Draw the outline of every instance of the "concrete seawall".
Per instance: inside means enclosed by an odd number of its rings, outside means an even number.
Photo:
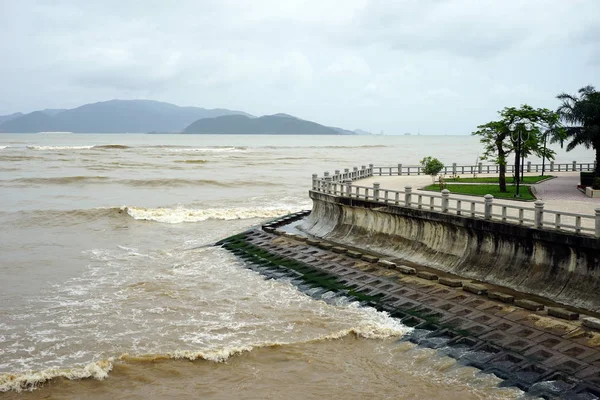
[[[307,233],[339,243],[365,249],[450,273],[498,285],[548,298],[557,302],[600,313],[600,240],[591,237],[564,233],[554,230],[536,229],[517,225],[396,206],[388,206],[384,204],[310,191],[314,210],[300,228]]]

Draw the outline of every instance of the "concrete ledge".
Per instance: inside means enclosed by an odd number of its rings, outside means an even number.
[[[597,330],[600,330],[600,319],[591,317],[587,317],[582,319],[583,323],[584,326],[590,328]]]
[[[544,310],[544,305],[541,304],[530,300],[521,299],[517,299],[514,303],[518,306],[525,309],[533,311],[539,311]]]
[[[439,281],[440,284],[451,287],[461,287],[462,285],[462,281],[458,279],[455,279],[440,277],[438,281]]]
[[[435,274],[430,272],[424,271],[419,271],[416,273],[417,277],[418,277],[429,280],[437,280],[438,278],[439,277]]]
[[[322,249],[327,250],[332,249],[333,245],[328,243],[320,242],[317,246]]]
[[[362,255],[361,258],[362,260],[373,263],[377,263],[379,260],[379,258],[375,256],[367,255]]]
[[[579,318],[579,314],[562,308],[549,307],[547,310],[549,315],[552,316],[568,320],[578,320]]]
[[[314,246],[315,246],[322,242],[321,241],[313,239],[307,239],[306,243],[309,245]]]
[[[351,250],[348,250],[347,253],[348,256],[355,258],[361,258],[363,254],[359,252]]]
[[[506,303],[513,303],[515,299],[514,296],[510,295],[500,292],[488,292],[488,297],[493,300],[497,300]]]
[[[380,266],[381,266],[388,269],[394,269],[396,268],[396,264],[387,260],[379,260],[377,264]]]
[[[463,282],[462,286],[465,291],[479,295],[482,295],[487,294],[488,289],[486,286],[478,284],[472,283],[465,283]]]
[[[414,268],[403,265],[399,265],[395,267],[397,268],[396,269],[402,273],[407,274],[412,274],[412,275],[416,274],[416,269]]]
[[[333,246],[331,250],[335,253],[342,254],[347,252],[347,249],[343,247],[337,246]]]

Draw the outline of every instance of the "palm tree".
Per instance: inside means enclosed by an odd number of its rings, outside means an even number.
[[[566,148],[568,152],[577,146],[582,145],[589,149],[592,148],[596,151],[595,159],[596,163],[595,174],[600,177],[600,92],[596,91],[593,86],[587,86],[582,88],[578,91],[579,95],[570,95],[563,92],[556,97],[563,102],[557,110],[561,117],[569,126],[565,127],[566,134],[570,141]]]

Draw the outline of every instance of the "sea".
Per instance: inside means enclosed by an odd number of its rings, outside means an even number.
[[[483,150],[477,138],[469,136],[325,136],[105,134],[1,134],[0,145],[0,398],[5,399],[338,399],[518,399],[524,395],[519,389],[502,387],[498,378],[459,364],[435,350],[422,348],[401,339],[411,330],[387,314],[340,297],[321,301],[299,291],[289,281],[268,280],[247,268],[236,257],[213,243],[280,215],[312,208],[308,195],[312,174],[364,165],[416,164],[425,156],[435,156],[445,163],[474,164]],[[558,149],[557,162],[592,161],[592,151],[568,153]]]

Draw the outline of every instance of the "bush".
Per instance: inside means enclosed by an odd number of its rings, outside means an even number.
[[[435,182],[435,178],[444,168],[444,164],[440,162],[437,158],[429,156],[422,159],[419,163],[423,166],[422,173],[432,176],[432,181]]]
[[[595,177],[592,185],[592,189],[596,190],[600,190],[600,177]]]

